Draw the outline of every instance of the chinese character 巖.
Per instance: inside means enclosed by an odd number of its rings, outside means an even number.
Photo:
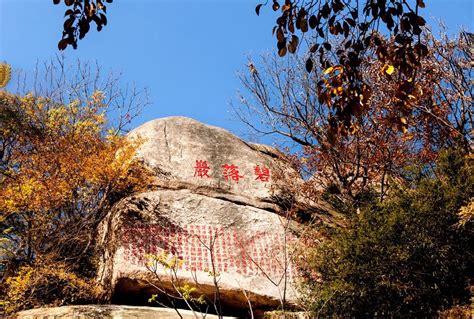
[[[208,171],[210,170],[210,166],[209,168],[207,161],[201,160],[196,160],[196,163],[194,176],[201,177],[205,177],[209,178]]]

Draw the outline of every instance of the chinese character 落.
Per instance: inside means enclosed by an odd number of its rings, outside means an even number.
[[[234,181],[238,182],[240,178],[243,178],[244,176],[239,175],[238,166],[231,164],[233,165],[231,165],[226,164],[222,166],[224,169],[223,175],[224,175],[225,180],[229,180],[230,179]]]

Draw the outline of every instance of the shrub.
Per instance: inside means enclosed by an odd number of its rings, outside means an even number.
[[[461,151],[450,150],[442,153],[435,171],[431,174],[426,172],[413,179],[410,185],[401,186],[383,202],[369,201],[357,214],[353,214],[348,227],[325,231],[328,237],[321,246],[311,250],[309,263],[304,266],[305,282],[303,286],[308,304],[318,317],[419,317],[430,316],[453,305],[467,303],[469,299],[469,280],[472,276],[472,222],[467,222],[463,228],[459,226],[459,209],[471,201],[474,193],[474,179],[472,159]]]

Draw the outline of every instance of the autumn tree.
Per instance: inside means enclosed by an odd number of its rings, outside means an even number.
[[[410,84],[418,94],[402,104],[397,82],[392,81],[397,69],[386,68],[376,56],[378,48],[372,47],[372,55],[359,66],[364,80],[372,88],[370,97],[359,95],[360,104],[344,106],[358,113],[356,121],[351,121],[346,130],[332,129],[333,115],[319,95],[319,82],[337,98],[342,92],[337,83],[346,70],[341,66],[318,67],[307,73],[305,56],[293,55],[284,60],[276,56],[264,56],[260,62],[251,61],[241,79],[247,90],[239,95],[241,104],[236,108],[239,117],[259,134],[282,136],[287,146],[286,151],[306,181],[301,185],[291,185],[293,193],[315,202],[322,199],[333,208],[339,218],[329,226],[318,219],[318,212],[306,211],[293,214],[305,223],[299,235],[301,245],[296,252],[299,267],[305,281],[303,287],[306,305],[316,317],[416,317],[435,316],[437,312],[457,304],[465,304],[469,299],[469,281],[472,277],[472,203],[473,189],[472,152],[473,104],[471,39],[465,32],[454,38],[426,36],[422,39],[428,45],[428,53],[418,69],[416,85]],[[397,41],[379,35],[381,41]]]
[[[143,104],[137,104],[138,100],[120,99],[121,95],[106,96],[114,92],[122,92],[114,86],[114,81],[104,79],[87,64],[75,67],[77,74],[66,73],[60,60],[51,64],[46,63],[42,77],[43,81],[33,81],[30,94],[21,95],[0,91],[0,257],[2,276],[1,300],[7,312],[24,308],[44,305],[99,300],[101,296],[101,289],[94,281],[96,262],[93,257],[96,249],[97,226],[112,205],[123,196],[148,187],[151,175],[143,164],[135,158],[135,151],[141,141],[126,139],[120,132]],[[127,110],[132,113],[120,114],[120,110]],[[72,81],[77,76],[78,81]]]
[[[342,71],[336,74],[328,73],[332,80],[328,82],[317,82],[317,95],[331,117],[329,128],[337,137],[341,133],[350,133],[360,114],[365,112],[365,105],[376,90],[364,77],[364,67],[367,58],[372,60],[374,49],[381,69],[390,74],[395,73],[391,80],[396,88],[400,102],[398,106],[401,111],[404,103],[412,103],[414,98],[418,98],[417,91],[418,70],[424,57],[428,54],[428,49],[421,36],[426,22],[420,15],[420,10],[426,6],[423,0],[408,1],[404,0],[369,0],[363,1],[317,0],[304,1],[296,0],[286,0],[281,4],[276,0],[272,0],[272,10],[278,13],[273,32],[276,37],[279,56],[285,56],[287,52],[296,53],[303,42],[306,51],[305,67],[308,72],[320,72],[332,67]],[[384,41],[380,34],[389,34],[395,41]],[[257,15],[268,2],[260,4],[256,7]],[[333,94],[334,90],[338,90],[338,94]],[[402,121],[400,116],[395,121]],[[364,96],[365,100],[361,100],[360,96]]]
[[[470,43],[463,33],[455,40],[444,39],[440,41],[429,35],[423,40],[430,45],[429,55],[424,59],[418,72],[416,88],[418,97],[410,96],[410,103],[400,103],[398,84],[392,81],[393,74],[375,57],[377,48],[373,47],[373,57],[367,60],[360,66],[364,81],[373,88],[371,96],[359,95],[358,105],[347,105],[348,112],[357,114],[358,118],[348,126],[348,130],[332,130],[333,114],[320,97],[318,85],[321,81],[326,88],[332,88],[331,95],[336,97],[342,94],[343,88],[333,88],[335,82],[343,77],[345,70],[342,66],[330,67],[321,71],[306,72],[305,59],[297,56],[291,56],[286,61],[274,56],[264,56],[260,63],[250,61],[248,71],[241,75],[241,80],[247,91],[240,95],[241,105],[236,107],[237,115],[258,133],[280,135],[291,141],[290,150],[299,151],[293,155],[295,165],[307,179],[305,186],[298,190],[311,198],[316,198],[329,189],[336,191],[343,202],[352,204],[357,203],[357,197],[375,186],[381,199],[386,195],[390,179],[404,178],[402,169],[408,165],[431,165],[441,148],[460,142],[467,150],[472,142],[472,106],[473,94],[469,79],[472,78],[469,54]],[[380,41],[389,42],[394,40],[380,37]]]

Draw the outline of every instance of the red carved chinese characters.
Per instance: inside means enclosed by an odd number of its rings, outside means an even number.
[[[238,183],[239,179],[245,177],[240,175],[239,174],[238,166],[232,164],[232,165],[225,164],[225,165],[221,166],[225,169],[224,170],[223,174],[226,181],[230,179]]]
[[[209,168],[207,161],[203,160],[196,160],[196,163],[194,176],[201,177],[205,177],[209,178],[208,171],[210,170],[210,166]]]
[[[183,266],[184,270],[197,271],[206,271],[214,266],[217,273],[236,273],[248,276],[269,276],[273,278],[281,278],[285,270],[291,279],[295,271],[290,263],[285,265],[285,244],[296,239],[286,234],[277,232],[261,231],[244,232],[234,229],[228,229],[220,226],[200,225],[184,225],[180,227],[174,225],[139,224],[124,227],[122,241],[125,249],[124,254],[124,259],[134,265],[146,265],[147,259],[146,254],[158,254],[162,251],[166,251],[184,262]],[[213,240],[212,257],[209,248],[205,244]]]
[[[259,180],[263,182],[268,182],[270,177],[270,172],[269,168],[265,167],[260,168],[260,167],[261,166],[257,165],[254,171],[256,176],[255,180]]]
[[[223,170],[223,176],[226,181],[233,181],[237,182],[245,176],[239,174],[239,166],[232,164],[226,164],[222,166]],[[195,168],[194,177],[198,177],[202,178],[205,177],[210,178],[208,173],[210,169],[208,162],[205,160],[196,160],[196,164]],[[270,178],[270,172],[269,168],[264,166],[256,165],[254,168],[254,173],[256,177],[255,180],[263,182],[269,182]]]

